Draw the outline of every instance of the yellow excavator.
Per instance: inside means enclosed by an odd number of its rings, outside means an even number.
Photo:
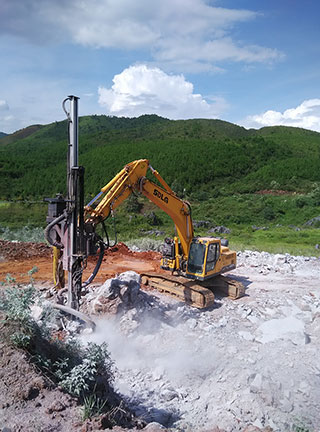
[[[229,249],[221,238],[203,237],[195,237],[191,214],[190,203],[179,198],[157,171],[152,167],[147,159],[140,159],[127,164],[100,192],[88,205],[84,206],[84,168],[78,165],[78,136],[77,96],[70,96],[62,103],[68,118],[69,130],[68,163],[67,179],[68,193],[66,198],[60,195],[55,198],[46,198],[49,204],[45,237],[53,247],[53,261],[55,286],[64,288],[64,273],[68,270],[68,294],[67,307],[78,310],[82,289],[93,281],[102,263],[105,247],[103,240],[96,232],[97,225],[104,222],[131,194],[138,192],[142,194],[171,217],[175,225],[176,235],[173,239],[167,238],[163,246],[161,262],[161,268],[168,271],[160,274],[142,273],[142,283],[175,296],[193,306],[203,308],[211,306],[214,302],[213,290],[217,289],[234,299],[243,296],[244,288],[240,282],[220,275],[236,268],[236,252]],[[99,255],[95,269],[86,282],[82,283],[82,275],[88,256],[97,254],[99,250]],[[146,178],[149,169],[160,185]],[[70,114],[65,108],[65,103],[70,100]]]
[[[134,192],[140,192],[171,217],[175,225],[177,236],[172,239],[167,238],[162,249],[161,268],[170,272],[167,276],[163,274],[146,273],[142,274],[142,282],[157,289],[174,295],[194,306],[201,308],[211,306],[214,301],[213,289],[219,289],[231,297],[238,298],[244,293],[242,284],[228,278],[223,278],[218,276],[236,267],[236,252],[229,249],[220,238],[204,237],[195,237],[191,215],[190,203],[179,198],[156,170],[152,167],[147,159],[140,159],[127,164],[101,191],[85,208],[84,221],[86,231],[91,232],[101,222],[110,216],[114,210]],[[161,185],[161,187],[146,177],[149,169]]]

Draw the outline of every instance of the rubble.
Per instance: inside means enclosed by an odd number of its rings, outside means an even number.
[[[302,269],[306,261],[311,261],[314,268],[314,272],[320,277],[320,259],[315,257],[293,256],[287,253],[285,254],[273,254],[266,252],[249,251],[245,250],[237,253],[237,267],[239,268],[243,267],[247,268],[250,267],[256,269],[256,271],[265,275],[272,273],[293,274],[300,269]]]
[[[313,226],[318,227],[318,226],[320,223],[320,216],[316,216],[318,217],[315,217],[306,222],[304,225],[309,226]]]
[[[86,340],[107,341],[118,369],[115,384],[130,406],[148,422],[156,422],[173,431],[197,432],[217,428],[226,432],[247,430],[280,432],[293,429],[302,422],[312,432],[320,422],[320,414],[318,408],[320,400],[320,369],[317,363],[317,356],[320,346],[319,330],[320,302],[319,288],[313,281],[319,280],[320,262],[317,258],[294,257],[288,254],[273,254],[245,251],[238,254],[240,267],[231,275],[246,284],[246,296],[235,301],[222,297],[216,297],[216,306],[208,310],[199,311],[159,293],[140,293],[130,309],[123,309],[121,314],[100,318],[95,334],[86,336]],[[269,265],[268,278],[260,271]],[[141,294],[146,296],[139,300]]]
[[[227,234],[231,233],[231,230],[229,228],[222,226],[217,226],[208,230],[208,233],[218,233]]]
[[[86,302],[89,307],[89,311],[94,314],[105,313],[117,313],[121,307],[128,309],[133,306],[137,299],[140,289],[140,275],[132,271],[127,271],[114,278],[108,280],[101,286],[93,290],[91,289],[89,293],[86,297]]]

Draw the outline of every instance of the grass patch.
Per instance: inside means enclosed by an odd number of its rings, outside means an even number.
[[[248,232],[245,228],[243,233],[237,232],[237,227],[235,230],[229,237],[231,247],[237,250],[247,250],[265,251],[271,253],[287,253],[294,255],[314,256],[319,257],[320,255],[320,250],[314,246],[320,242],[320,232],[316,229],[307,229],[299,231],[295,231],[291,228],[285,227],[278,228],[276,227],[272,227],[267,230],[263,231]]]
[[[315,246],[320,243],[320,230],[318,226],[309,227],[304,224],[315,217],[320,215],[320,207],[315,196],[311,194],[296,194],[279,196],[252,194],[237,194],[230,196],[220,196],[200,202],[191,202],[196,235],[215,235],[207,231],[212,227],[219,225],[223,225],[231,229],[231,234],[226,236],[230,241],[230,247],[239,250],[247,249],[280,253],[286,252],[295,255],[319,256],[320,252]],[[115,220],[110,217],[106,222],[111,243],[115,238],[115,228],[118,241],[128,242],[147,237],[156,241],[163,240],[166,236],[173,237],[175,233],[174,224],[170,217],[146,199],[140,195],[133,200],[129,200],[117,209]],[[46,216],[47,206],[41,203],[20,203],[16,202],[0,206],[0,238],[8,240],[33,241],[44,241],[43,232]],[[253,226],[269,228],[266,230],[254,230]],[[197,227],[199,221],[205,221],[205,227]]]

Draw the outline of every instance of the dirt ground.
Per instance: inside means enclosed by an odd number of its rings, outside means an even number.
[[[52,267],[51,248],[45,244],[28,242],[28,243],[13,242],[0,240],[0,282],[4,281],[8,274],[15,278],[17,283],[28,283],[30,279],[28,273],[32,268],[37,267],[38,271],[32,275],[35,283],[52,285]],[[107,279],[113,277],[117,274],[130,270],[134,271],[138,273],[143,271],[150,272],[160,272],[160,254],[156,252],[133,252],[124,243],[120,243],[106,251],[99,273],[95,279],[95,283],[103,283]],[[83,275],[83,280],[87,279],[93,271],[96,261],[96,257],[90,257]]]

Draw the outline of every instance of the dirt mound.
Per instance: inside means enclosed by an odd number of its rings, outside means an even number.
[[[105,255],[106,256],[114,256],[112,255],[123,256],[138,257],[142,260],[150,260],[159,259],[160,262],[161,255],[159,252],[151,251],[139,252],[135,252],[131,250],[128,246],[121,242],[118,243],[118,244],[106,250]]]
[[[0,430],[9,430],[17,432],[32,432],[36,430],[47,431],[61,431],[61,422],[64,426],[64,430],[73,431],[78,431],[81,418],[79,409],[75,399],[56,388],[53,388],[49,380],[40,374],[34,365],[30,364],[26,354],[20,350],[14,349],[1,340],[0,348]]]
[[[81,396],[75,397],[59,386],[60,382],[54,374],[54,358],[63,359],[73,365],[69,355],[77,355],[76,351],[72,352],[66,350],[67,345],[55,344],[53,333],[49,339],[35,334],[31,337],[37,336],[37,343],[33,340],[25,351],[11,344],[12,337],[17,334],[17,323],[0,313],[0,332],[2,336],[0,342],[0,431],[15,432],[26,432],[41,431],[45,432],[78,431],[86,432],[109,429],[118,424],[116,431],[136,430],[145,426],[145,422],[136,418],[123,402],[121,396],[115,393],[109,382],[110,378],[101,371],[98,379],[99,391],[105,391],[104,395],[107,409],[91,416],[85,415],[89,406]],[[89,403],[93,396],[89,395],[88,399]],[[83,363],[90,361],[86,358]]]
[[[41,257],[50,256],[51,254],[51,248],[47,245],[43,243],[23,242],[15,242],[0,240],[0,260],[19,260],[33,258],[41,256]]]

